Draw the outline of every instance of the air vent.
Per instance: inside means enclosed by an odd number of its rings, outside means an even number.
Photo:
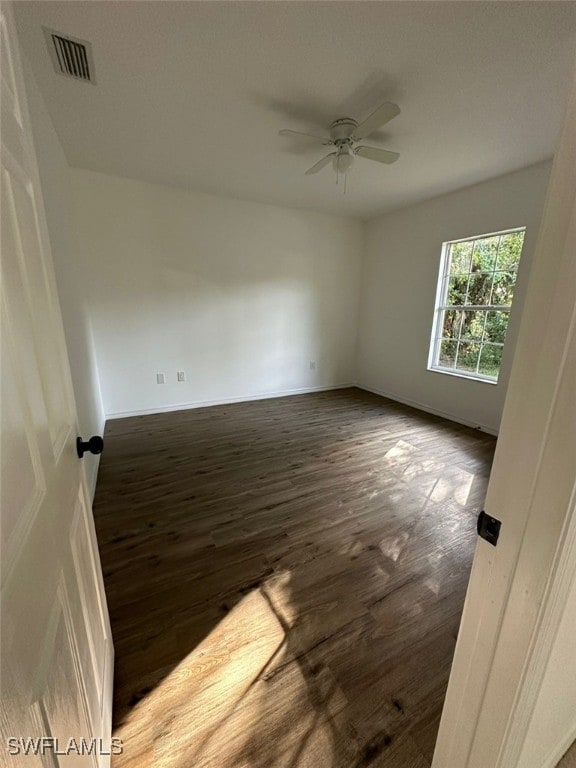
[[[91,46],[89,42],[78,39],[44,28],[44,32],[50,55],[55,71],[59,74],[76,79],[94,83],[95,80]]]

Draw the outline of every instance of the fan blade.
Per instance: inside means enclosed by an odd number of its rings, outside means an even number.
[[[314,140],[319,141],[326,145],[329,145],[333,143],[329,136],[322,136],[314,134],[287,129],[279,130],[279,135],[284,136],[296,137],[300,138],[302,137]]]
[[[327,155],[306,171],[305,174],[309,175],[317,173],[328,164],[332,160],[330,159],[339,153],[333,152]]]
[[[373,147],[363,146],[355,148],[355,154],[365,158],[371,160],[386,164],[392,164],[400,157],[399,153]]]
[[[400,113],[400,108],[395,104],[390,102],[386,102],[379,107],[363,122],[354,129],[353,136],[357,139],[362,139],[367,137],[395,117]]]

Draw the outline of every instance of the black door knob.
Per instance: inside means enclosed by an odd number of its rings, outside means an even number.
[[[89,441],[83,441],[81,437],[78,437],[76,442],[77,448],[77,453],[79,458],[82,458],[85,452],[88,451],[93,454],[100,454],[103,450],[104,445],[103,438],[99,436],[92,436]]]

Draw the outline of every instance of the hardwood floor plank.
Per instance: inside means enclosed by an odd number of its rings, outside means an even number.
[[[109,421],[94,508],[116,652],[115,734],[124,740],[124,753],[114,759],[114,768],[318,768],[429,768],[475,544],[475,520],[483,502],[495,444],[492,437],[356,389],[350,389]]]

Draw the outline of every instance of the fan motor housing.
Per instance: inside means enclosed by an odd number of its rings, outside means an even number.
[[[338,142],[349,140],[353,132],[354,128],[356,128],[358,124],[354,119],[348,118],[342,118],[333,122],[330,127],[330,134],[333,141]]]

